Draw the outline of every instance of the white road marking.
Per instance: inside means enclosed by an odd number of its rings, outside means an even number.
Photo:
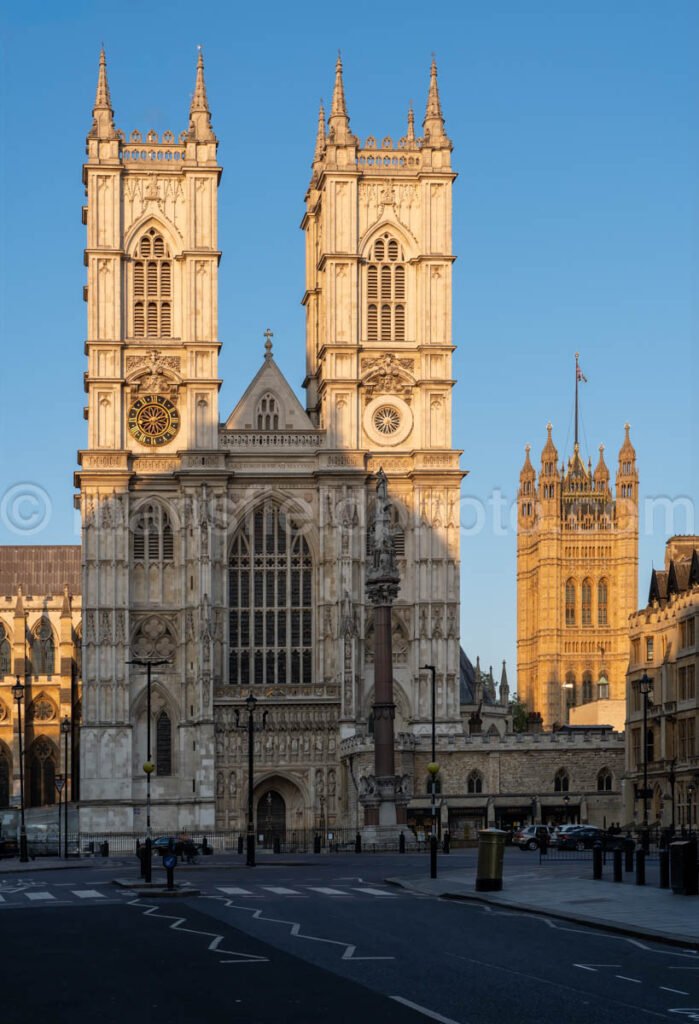
[[[289,888],[273,886],[262,886],[261,888],[278,895],[288,895],[301,896],[305,894],[303,894],[295,890]]]
[[[175,922],[170,925],[170,929],[182,931],[212,939],[208,946],[208,951],[232,956],[236,959],[225,959],[218,962],[225,964],[233,963],[239,965],[244,965],[265,962],[269,962],[268,958],[262,956],[240,953],[221,947],[224,936],[211,932],[207,932],[184,927],[184,923],[188,920],[182,916],[178,918],[158,912],[159,907],[141,903],[139,899],[129,901],[130,905],[148,908],[143,911],[144,916],[152,916]]]
[[[74,895],[80,898],[106,898],[106,896],[96,890],[92,889],[88,889],[84,890],[73,890]]]
[[[396,894],[394,893],[378,889],[365,887],[352,887],[356,891],[365,893],[370,895],[377,896],[396,898]]]
[[[669,987],[663,986],[659,986],[660,989],[669,992],[676,994],[689,995],[688,991],[674,989]]]
[[[448,1018],[438,1013],[400,996],[391,996],[390,998],[416,1011],[433,1020],[440,1022],[440,1024],[460,1024],[452,1018]]]
[[[47,892],[30,892],[25,894],[29,900],[54,900],[55,898],[53,895]]]
[[[621,966],[617,964],[588,964],[574,963],[573,966],[585,970],[595,972],[600,968],[606,967],[607,968],[617,968]]]
[[[641,980],[625,976],[619,975],[618,974],[614,976],[620,980],[624,980],[632,983],[641,984]]]
[[[341,896],[349,897],[351,894],[345,891],[335,889],[326,887],[320,887],[308,886],[309,889],[324,895]]]
[[[251,891],[243,888],[231,887],[217,887],[217,890],[229,895],[253,895]]]

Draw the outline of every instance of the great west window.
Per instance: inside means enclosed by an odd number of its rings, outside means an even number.
[[[308,544],[297,523],[274,503],[270,501],[250,512],[234,539],[229,560],[229,680],[232,685],[312,683],[312,561]]]

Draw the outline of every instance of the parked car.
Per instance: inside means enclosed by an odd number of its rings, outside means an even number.
[[[609,840],[603,829],[593,826],[580,826],[558,836],[556,843],[557,849],[562,850],[575,850],[580,851],[592,848],[597,842],[601,842],[603,847],[607,847]]]
[[[179,857],[184,856],[188,863],[195,863],[195,859],[201,848],[189,838],[166,836],[155,839],[152,844],[154,852],[162,856],[169,852],[173,852]]]
[[[561,837],[572,833],[586,826],[578,824],[565,824],[567,825],[557,826],[554,830],[552,841],[552,846],[558,846],[558,842]]]
[[[514,834],[512,842],[514,846],[518,846],[522,851],[529,850],[535,850],[541,847],[542,837],[546,836],[546,841],[550,843],[553,831],[550,826],[539,824],[526,826]]]
[[[19,845],[16,839],[12,838],[2,838],[0,841],[0,858],[17,858],[19,855]]]

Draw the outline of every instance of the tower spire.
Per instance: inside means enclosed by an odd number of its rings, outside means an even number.
[[[190,137],[197,141],[217,141],[211,125],[211,119],[206,90],[204,75],[204,62],[201,47],[199,47],[195,84],[195,88],[190,106],[189,125]]]
[[[408,114],[408,124],[406,140],[409,144],[414,144],[415,140],[414,117],[414,113],[412,100],[409,105]]]
[[[437,68],[436,59],[433,54],[430,72],[430,81],[425,116],[423,122],[423,128],[426,139],[432,143],[445,139],[444,122],[439,94],[437,79]]]
[[[98,78],[93,116],[93,122],[89,137],[103,139],[111,139],[116,138],[116,132],[107,75],[106,54],[103,46],[100,52]]]
[[[325,112],[322,98],[319,107],[317,132],[314,156],[314,163],[321,160],[325,146],[326,141],[325,122]]]
[[[339,143],[350,141],[350,124],[347,112],[344,92],[342,59],[339,50],[336,63],[335,82],[333,92],[329,122],[330,135],[334,142]]]

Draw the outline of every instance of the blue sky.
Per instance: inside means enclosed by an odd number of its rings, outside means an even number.
[[[27,2],[3,10],[1,26],[0,165],[0,430],[0,543],[72,543],[78,540],[72,504],[72,471],[86,432],[82,417],[85,326],[81,166],[94,95],[99,45],[104,41],[118,127],[182,131],[193,86],[197,43],[204,46],[208,90],[224,173],[220,192],[222,417],[231,409],[261,361],[264,328],[274,329],[276,360],[299,393],[304,372],[303,239],[300,227],[320,97],[330,99],[335,54],[341,46],[351,127],[361,137],[403,134],[409,99],[422,121],[431,51],[437,54],[444,112],[455,149],[454,274],[455,445],[464,449],[466,523],[475,502],[487,511],[484,530],[463,535],[462,635],[465,648],[487,665],[506,659],[515,678],[515,534],[493,525],[489,499],[513,500],[526,441],[538,458],[549,418],[560,453],[570,450],[574,351],[589,380],[582,393],[584,454],[604,442],[612,465],[629,419],[639,458],[642,502],[666,495],[678,508],[671,530],[684,533],[693,526],[679,506],[699,508],[696,303],[699,6],[691,2],[504,2],[385,3],[232,5],[227,3]],[[19,535],[7,526],[8,491],[28,481],[48,493],[51,509],[42,530]],[[640,594],[645,597],[651,563],[663,560],[665,517],[641,515]]]

